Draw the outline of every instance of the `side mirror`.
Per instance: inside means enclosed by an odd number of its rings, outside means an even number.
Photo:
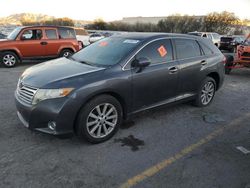
[[[26,40],[26,39],[23,35],[22,37],[21,35],[20,40]]]
[[[131,64],[132,67],[138,68],[136,71],[136,73],[138,73],[142,71],[145,67],[149,66],[151,62],[150,61],[148,58],[137,58],[139,59],[135,59]]]
[[[131,65],[133,66],[131,67],[136,67],[143,68],[149,66],[151,62],[149,62],[151,61],[147,58],[142,57],[144,58],[139,58],[134,60]]]

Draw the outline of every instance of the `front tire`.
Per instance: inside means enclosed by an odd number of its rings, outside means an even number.
[[[214,79],[210,77],[207,77],[203,82],[200,88],[197,96],[195,100],[194,101],[194,105],[198,107],[204,107],[210,105],[214,97],[216,89],[216,83]]]
[[[3,66],[8,67],[6,68],[10,68],[16,66],[16,64],[17,64],[19,60],[17,55],[13,52],[9,51],[5,51],[7,52],[3,52],[1,56],[1,60],[0,60]]]
[[[109,95],[101,95],[96,97],[90,101],[85,105],[83,107],[79,114],[76,126],[77,135],[81,138],[83,138],[89,142],[94,143],[98,143],[103,142],[111,138],[118,130],[122,122],[122,108],[119,102],[113,97]]]

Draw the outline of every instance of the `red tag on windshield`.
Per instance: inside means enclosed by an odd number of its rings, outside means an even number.
[[[104,47],[108,45],[108,42],[104,41],[102,42],[100,42],[99,46],[102,47]]]
[[[167,51],[165,47],[162,45],[157,49],[161,57],[163,57],[167,55]]]

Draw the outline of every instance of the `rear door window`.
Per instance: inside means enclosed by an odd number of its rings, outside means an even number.
[[[197,41],[190,39],[175,39],[176,51],[178,60],[179,59],[183,59],[197,57],[201,56],[201,50],[199,44],[198,45]]]
[[[57,39],[57,34],[55,29],[46,29],[45,32],[48,39]]]
[[[140,51],[136,56],[137,60],[139,58],[147,58],[150,60],[151,64],[155,64],[167,62],[173,60],[173,53],[171,41],[168,39],[162,39],[164,40],[159,40],[151,43],[149,44]]]

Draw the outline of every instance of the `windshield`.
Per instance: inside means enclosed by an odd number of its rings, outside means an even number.
[[[215,40],[216,38],[217,40],[221,38],[219,34],[215,33],[212,34]]]
[[[21,31],[22,27],[18,27],[12,31],[8,36],[7,39],[11,40],[15,40],[20,31]]]
[[[72,56],[73,59],[79,62],[96,65],[99,66],[106,66],[113,65],[118,63],[124,58],[133,50],[137,47],[140,42],[139,40],[129,39],[115,37],[113,38],[106,38],[90,45]]]

